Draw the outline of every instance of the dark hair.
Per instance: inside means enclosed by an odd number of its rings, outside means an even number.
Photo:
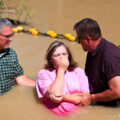
[[[55,69],[52,61],[51,60],[52,56],[55,51],[57,47],[62,46],[64,46],[66,49],[68,53],[68,58],[70,63],[68,69],[69,71],[73,71],[75,67],[76,68],[77,67],[77,63],[74,61],[71,53],[69,49],[64,43],[59,41],[56,41],[52,43],[49,47],[47,51],[46,57],[47,63],[46,65],[45,63],[45,69],[47,69],[51,71],[53,71]]]
[[[97,40],[100,36],[101,38],[102,33],[101,35],[101,31],[100,28],[98,24],[95,20],[88,18],[86,18],[80,21],[74,25],[74,30],[76,30],[78,37],[78,41],[80,37],[80,39],[82,39],[86,38],[86,35],[89,35],[92,39],[93,40]]]
[[[8,26],[12,28],[12,24],[8,19],[4,18],[0,18],[0,33],[4,27]]]

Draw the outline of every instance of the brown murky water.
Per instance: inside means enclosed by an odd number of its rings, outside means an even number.
[[[119,15],[120,7],[120,0],[103,0],[99,1],[93,0],[29,0],[29,4],[27,1],[27,6],[32,9],[34,13],[32,17],[31,24],[37,29],[42,32],[45,32],[51,30],[55,31],[57,33],[62,33],[60,34],[69,33],[75,35],[75,32],[73,30],[73,25],[81,19],[88,17],[95,19],[98,21],[101,27],[104,37],[112,42],[120,44],[119,36],[120,30],[120,13]],[[15,86],[12,90],[1,96],[0,97],[0,107],[1,105],[0,114],[0,120],[48,120],[46,119],[53,120],[79,120],[77,119],[86,120],[114,120],[120,120],[120,108],[114,108],[98,106],[93,106],[81,107],[78,113],[62,118],[57,117],[48,112],[41,102],[38,100],[35,89],[27,87]],[[39,70],[43,68],[44,62],[45,64],[44,58],[46,51],[50,43],[57,39],[41,36],[35,37],[31,35],[22,33],[16,33],[10,46],[15,49],[18,55],[19,60],[24,69],[26,75],[31,78],[35,80],[37,74]],[[82,68],[84,68],[86,53],[82,50],[81,46],[73,42],[67,41],[69,40],[62,39],[70,48],[76,61],[77,61]],[[18,7],[21,5],[21,1],[17,0],[10,0],[9,5]]]

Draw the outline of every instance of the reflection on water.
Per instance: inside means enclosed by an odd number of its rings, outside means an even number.
[[[43,32],[51,30],[55,31],[57,33],[71,33],[75,35],[73,28],[74,23],[86,17],[90,17],[95,19],[99,22],[105,38],[113,42],[120,44],[119,40],[120,22],[119,24],[120,18],[120,14],[117,12],[120,11],[120,1],[110,0],[103,0],[99,1],[93,0],[34,0],[30,0],[27,4],[30,8],[34,9],[34,14],[31,22],[33,26]],[[49,119],[50,120],[79,120],[77,119],[86,120],[112,120],[116,120],[120,119],[120,109],[116,108],[97,106],[93,106],[81,107],[78,112],[69,116],[63,117],[59,117],[54,116],[46,109],[38,98],[36,92],[34,88],[15,86],[12,90],[5,94],[0,97],[0,107],[1,105],[0,114],[0,120],[41,120],[39,119],[45,120]],[[30,35],[22,33],[18,33],[14,35],[14,40],[11,44],[12,48],[14,48],[18,54],[18,56],[20,63],[23,67],[26,75],[31,78],[35,80],[37,74],[39,70],[43,68],[44,62],[45,64],[44,58],[46,51],[51,42],[59,39],[54,39],[47,37],[40,36],[38,37],[34,37]],[[81,67],[84,68],[86,53],[82,50],[81,46],[74,42],[70,42],[67,40],[60,40],[65,42],[69,46],[72,51],[74,57]],[[19,6],[21,2],[17,0],[10,0],[10,5],[15,6]]]

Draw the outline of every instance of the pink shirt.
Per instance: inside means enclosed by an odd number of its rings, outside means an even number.
[[[55,79],[56,77],[56,70],[51,71],[44,69],[43,69],[39,71],[36,81],[36,88],[38,95],[38,97],[42,99],[44,103],[50,111],[51,111],[57,114],[62,115],[69,113],[70,113],[76,110],[77,107],[78,109],[78,106],[74,104],[65,102],[59,103],[61,104],[54,103],[44,96],[47,90],[51,85]],[[75,70],[70,72],[68,71],[67,70],[64,76],[64,83],[63,94],[68,94],[68,95],[73,93],[84,92],[89,92],[88,78],[87,77],[83,69],[79,67],[78,67],[74,69]]]

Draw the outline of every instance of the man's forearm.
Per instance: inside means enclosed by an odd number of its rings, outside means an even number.
[[[105,102],[117,99],[120,97],[114,92],[109,89],[105,91],[104,92],[95,94],[91,94],[92,103],[93,102]]]
[[[15,78],[18,85],[27,86],[35,87],[35,80],[33,80],[29,78],[24,75],[20,76],[16,78]]]

